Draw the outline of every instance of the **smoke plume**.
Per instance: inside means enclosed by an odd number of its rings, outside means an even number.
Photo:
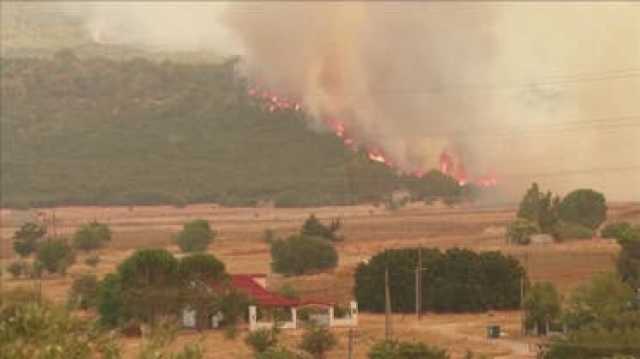
[[[241,53],[248,77],[257,84],[301,101],[316,119],[330,118],[342,122],[358,144],[379,148],[403,171],[434,169],[443,150],[462,160],[472,177],[494,172],[501,184],[518,193],[534,179],[558,191],[587,186],[599,189],[616,198],[640,199],[640,100],[640,3],[469,2],[255,2],[178,4],[160,2],[140,4],[125,3],[89,4],[77,12],[86,17],[88,29],[100,39],[100,34],[121,42],[132,41],[163,47],[182,49],[214,48],[224,54]]]

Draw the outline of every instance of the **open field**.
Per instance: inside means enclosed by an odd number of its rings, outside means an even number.
[[[359,262],[384,249],[419,245],[446,248],[461,246],[478,250],[501,250],[516,256],[526,266],[533,281],[552,281],[565,293],[596,272],[611,270],[619,247],[609,241],[600,239],[523,247],[505,246],[503,226],[515,216],[513,207],[482,208],[449,208],[416,204],[391,212],[372,206],[328,207],[299,209],[249,208],[224,208],[213,205],[197,205],[180,208],[164,206],[108,207],[75,207],[22,211],[1,210],[2,260],[6,263],[13,259],[10,236],[23,221],[39,217],[50,222],[50,230],[62,235],[71,233],[78,225],[95,219],[109,224],[114,232],[113,242],[100,253],[101,261],[96,270],[99,275],[107,273],[137,248],[163,246],[177,253],[177,248],[172,243],[172,237],[186,221],[197,218],[206,218],[220,234],[209,251],[224,261],[230,273],[269,273],[269,247],[262,239],[262,233],[269,227],[281,237],[296,231],[310,213],[314,213],[321,219],[340,217],[343,221],[346,240],[337,244],[341,264],[332,272],[292,278],[284,278],[270,274],[268,282],[274,288],[288,282],[295,286],[303,297],[329,299],[345,303],[351,296],[353,270]],[[426,315],[420,323],[412,316],[395,315],[393,319],[394,335],[403,338],[414,338],[449,347],[456,358],[462,356],[467,349],[497,357],[528,358],[527,340],[518,337],[520,312],[501,312],[492,314]],[[196,340],[202,341],[208,358],[249,358],[250,354],[242,340],[225,340],[222,332],[210,331],[202,334],[183,332],[175,344]],[[368,345],[384,336],[384,316],[363,313],[355,342],[355,358],[365,358]],[[80,256],[65,278],[51,277],[42,281],[43,293],[52,300],[63,302],[72,279],[82,273],[93,270],[83,264],[84,259]],[[640,222],[640,204],[612,204],[608,218]],[[504,327],[508,336],[489,343],[484,336],[485,325],[495,323]],[[346,358],[347,332],[339,331],[339,345],[328,358]],[[34,284],[26,280],[14,280],[4,277],[4,285],[10,287]],[[301,332],[290,332],[283,335],[283,342],[294,345]],[[134,353],[139,340],[127,338],[124,342],[127,352]]]

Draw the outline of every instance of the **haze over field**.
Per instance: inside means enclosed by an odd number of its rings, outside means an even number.
[[[437,167],[443,149],[459,157],[472,177],[493,173],[506,191],[519,194],[532,179],[561,192],[577,187],[592,187],[604,191],[612,199],[640,199],[640,142],[640,103],[636,100],[640,89],[640,4],[631,2],[571,3],[530,2],[522,3],[413,3],[355,2],[253,3],[129,3],[75,2],[54,5],[81,20],[87,32],[95,41],[147,46],[173,50],[215,50],[225,56],[242,54],[248,78],[262,87],[300,101],[319,119],[331,118],[342,123],[356,143],[378,147],[401,169],[411,171]],[[323,128],[320,120],[313,128]]]

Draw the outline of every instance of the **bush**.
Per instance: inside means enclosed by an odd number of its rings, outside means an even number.
[[[543,358],[548,359],[590,359],[613,358],[636,358],[639,353],[638,343],[640,343],[640,329],[636,328],[615,328],[611,329],[595,328],[590,328],[569,332],[566,337],[554,338],[549,344],[548,349],[544,354]]]
[[[589,228],[576,223],[571,223],[560,221],[554,226],[553,233],[554,238],[559,241],[562,241],[574,239],[590,239],[594,236],[594,231]]]
[[[326,328],[310,325],[312,326],[307,326],[299,348],[311,354],[315,358],[320,359],[324,358],[327,351],[331,350],[337,343],[335,336]]]
[[[110,241],[112,236],[110,228],[105,224],[103,224],[96,222],[82,225],[75,233],[73,237],[73,244],[76,249],[86,251],[95,250],[104,246],[104,244]]]
[[[77,308],[85,310],[95,307],[96,305],[98,293],[98,281],[96,275],[82,275],[82,276],[74,280],[71,287],[68,297],[68,304],[70,308]]]
[[[633,227],[627,222],[619,222],[617,223],[612,223],[607,225],[602,229],[601,234],[602,238],[613,239],[619,239],[625,236],[627,231],[632,231]]]
[[[539,228],[536,223],[530,221],[526,219],[518,218],[508,225],[506,234],[508,242],[513,244],[528,245],[530,242],[530,236],[540,232]]]
[[[422,283],[423,309],[444,312],[482,311],[489,309],[514,309],[519,307],[520,297],[520,282],[522,277],[526,277],[526,272],[516,259],[505,256],[498,252],[477,253],[464,249],[454,248],[443,253],[437,249],[422,249],[423,270]],[[387,250],[376,255],[366,263],[362,263],[356,268],[354,293],[360,309],[376,312],[383,312],[385,308],[384,291],[385,268],[389,268],[392,279],[389,284],[392,300],[392,310],[398,312],[415,312],[415,271],[418,259],[418,248]]]
[[[245,343],[256,353],[262,353],[273,347],[277,344],[277,331],[270,329],[263,328],[255,330],[249,333],[245,339]]]
[[[449,357],[445,350],[428,346],[423,343],[419,342],[387,341],[380,341],[373,345],[368,354],[368,359],[448,359]]]
[[[59,238],[54,239],[50,239],[40,244],[36,254],[37,261],[41,263],[44,269],[51,273],[65,274],[67,268],[73,264],[75,260],[75,256],[71,247],[67,244],[65,239]]]
[[[283,347],[272,347],[261,353],[256,353],[256,359],[304,359],[301,356]]]
[[[276,272],[288,275],[300,275],[313,270],[321,270],[333,268],[338,264],[338,256],[337,252],[331,243],[323,239],[312,237],[296,236],[292,236],[285,240],[277,240],[271,244],[272,269]]]
[[[579,224],[593,230],[606,220],[607,207],[604,195],[590,189],[579,189],[568,194],[559,204],[559,218],[566,222]]]
[[[27,273],[28,269],[27,265],[25,262],[21,261],[17,261],[12,263],[6,268],[9,272],[14,278],[18,278]]]
[[[640,239],[634,240],[626,240],[620,241],[622,248],[616,261],[616,266],[618,274],[624,282],[636,289],[640,288]]]
[[[199,219],[186,223],[183,227],[182,231],[176,236],[176,243],[183,252],[190,252],[205,251],[210,244],[214,240],[216,233],[210,227],[209,223],[205,220]]]
[[[91,255],[85,259],[85,264],[89,266],[94,268],[98,265],[100,261],[100,257],[97,255]]]
[[[115,327],[125,319],[125,308],[122,296],[122,289],[120,280],[116,274],[107,274],[99,283],[97,290],[96,304],[98,311],[100,317],[98,323],[107,327]]]
[[[37,249],[38,242],[46,235],[46,227],[32,222],[27,222],[21,226],[19,230],[14,233],[13,240],[14,238],[13,246],[16,253],[22,257],[27,257]]]

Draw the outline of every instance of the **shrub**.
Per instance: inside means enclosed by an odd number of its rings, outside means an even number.
[[[338,262],[338,256],[337,252],[331,243],[323,239],[312,237],[296,236],[292,236],[285,240],[280,240],[273,242],[271,246],[272,268],[275,272],[290,275],[300,275],[313,270],[320,270],[334,268]]]
[[[435,347],[431,347],[420,342],[387,341],[382,340],[372,346],[368,354],[368,359],[448,359],[449,357],[446,351]]]
[[[9,272],[14,278],[18,278],[26,274],[28,270],[27,265],[25,262],[21,261],[17,261],[12,263],[6,268]]]
[[[325,357],[325,353],[333,348],[337,343],[335,336],[326,328],[317,326],[309,325],[306,329],[299,347],[313,356],[314,358],[321,359]]]
[[[75,233],[73,237],[73,244],[76,249],[86,251],[95,250],[104,246],[104,244],[110,241],[112,234],[110,228],[105,224],[94,222],[82,225]]]
[[[96,304],[100,317],[98,322],[102,325],[108,327],[115,327],[125,319],[125,308],[122,296],[122,289],[120,280],[116,274],[107,274],[99,283],[97,290]]]
[[[44,269],[51,273],[65,274],[67,268],[73,264],[75,260],[75,256],[71,247],[67,244],[65,239],[59,238],[54,239],[50,239],[40,244],[36,254],[37,261],[41,263]]]
[[[544,354],[543,358],[548,359],[590,359],[613,358],[636,358],[639,352],[638,345],[640,342],[640,329],[636,328],[614,328],[610,329],[596,328],[589,328],[570,332],[564,337],[559,337],[552,339],[548,346],[548,350]]]
[[[640,238],[635,240],[626,240],[620,241],[622,248],[616,260],[616,266],[618,274],[624,282],[636,289],[640,288]]]
[[[568,194],[559,204],[559,218],[566,222],[579,224],[593,230],[597,228],[600,224],[606,220],[607,207],[604,195],[590,189],[579,189]]]
[[[27,257],[37,249],[38,242],[46,235],[46,227],[32,222],[27,222],[20,227],[15,233],[13,237],[14,240],[13,245],[15,252],[22,257]]]
[[[216,233],[211,229],[209,223],[205,220],[199,219],[186,223],[183,227],[182,231],[177,235],[175,242],[183,252],[190,252],[205,251],[212,241],[214,240]]]
[[[255,330],[249,333],[245,339],[245,343],[256,353],[262,353],[273,347],[277,344],[277,331],[270,329],[263,328]]]
[[[256,359],[304,359],[301,356],[283,347],[272,347],[261,353],[256,353]]]
[[[576,223],[571,223],[560,221],[554,226],[553,235],[556,240],[561,241],[569,240],[574,239],[588,239],[592,238],[594,234],[593,230],[589,228]]]
[[[94,268],[98,265],[100,261],[100,257],[97,255],[91,255],[85,259],[85,264],[89,266]]]
[[[523,245],[528,245],[530,242],[530,236],[540,232],[539,228],[536,223],[530,221],[526,219],[518,218],[508,225],[506,234],[508,243],[511,243]]]
[[[445,312],[476,311],[491,309],[518,309],[520,294],[520,281],[527,273],[515,258],[505,256],[498,252],[477,253],[464,249],[454,248],[443,253],[437,249],[422,249],[423,268],[422,284],[423,309]],[[415,312],[415,271],[418,259],[418,248],[387,250],[376,255],[366,263],[362,263],[356,268],[354,294],[361,310],[383,312],[385,307],[384,288],[385,268],[390,268],[390,273],[393,279],[389,284],[392,300],[392,310],[398,312]]]
[[[633,227],[627,222],[619,222],[617,223],[612,223],[607,225],[602,229],[601,234],[602,238],[615,239],[619,239],[625,236],[626,232],[633,230]]]
[[[68,305],[72,308],[78,308],[84,310],[95,307],[96,306],[98,291],[98,281],[96,275],[83,275],[73,281],[68,297]]]

